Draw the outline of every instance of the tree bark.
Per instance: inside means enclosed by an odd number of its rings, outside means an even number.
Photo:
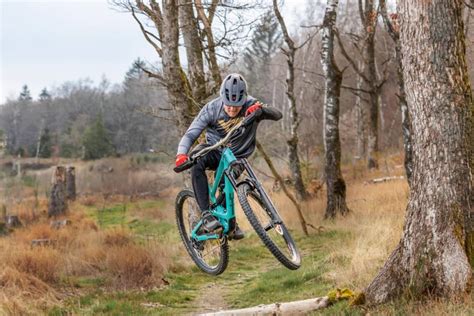
[[[207,97],[206,85],[202,52],[203,52],[202,45],[199,35],[199,27],[194,12],[193,2],[190,0],[179,0],[179,17],[184,45],[186,49],[187,62],[188,66],[189,80],[194,100],[198,103],[203,103]]]
[[[273,0],[273,6],[274,12],[278,20],[284,36],[284,39],[288,47],[288,50],[282,48],[283,52],[286,57],[288,68],[286,81],[287,87],[286,95],[287,95],[289,101],[290,119],[291,120],[290,127],[290,137],[287,141],[287,149],[290,168],[295,185],[295,189],[298,199],[303,200],[307,199],[308,195],[303,180],[301,170],[301,166],[298,151],[298,134],[297,130],[300,122],[298,118],[298,112],[296,106],[296,99],[294,91],[295,76],[294,71],[295,56],[297,48],[288,33],[285,22],[278,8],[277,0]]]
[[[180,133],[184,134],[190,124],[197,109],[194,108],[194,104],[188,96],[192,96],[187,78],[181,66],[178,48],[179,44],[178,6],[177,0],[163,0],[162,9],[163,13],[162,56],[163,72],[167,85],[167,89],[169,100],[175,112]]]
[[[337,15],[338,0],[328,0],[322,28],[321,63],[325,77],[324,125],[323,129],[325,153],[325,173],[327,188],[327,205],[325,214],[325,218],[335,218],[337,213],[344,215],[349,211],[345,201],[346,191],[346,187],[342,175],[340,167],[341,147],[339,133],[339,110],[340,92],[342,80],[342,74],[337,65],[334,56],[334,35]]]
[[[66,186],[66,171],[65,167],[57,166],[54,172],[53,178],[53,182],[50,197],[48,211],[48,217],[57,216],[61,215],[65,213],[67,209]]]
[[[363,92],[359,92],[356,96],[356,102],[355,102],[357,134],[357,146],[356,151],[357,149],[357,155],[358,159],[365,159],[366,139],[365,131],[366,123],[366,117],[364,108],[364,104],[361,96],[359,95]],[[360,91],[363,87],[363,78],[359,75],[357,75],[357,89]],[[363,64],[362,62],[359,62],[359,68],[364,72]]]
[[[73,201],[76,199],[76,191],[75,172],[75,167],[71,166],[67,168],[66,173],[66,189],[67,199]]]
[[[401,241],[379,273],[364,292],[367,304],[377,304],[404,295],[415,298],[431,295],[453,298],[458,297],[470,290],[472,283],[472,270],[467,256],[470,252],[468,221],[473,212],[472,163],[472,145],[473,103],[465,56],[465,42],[462,16],[463,0],[437,0],[428,2],[424,0],[399,0],[397,4],[400,14],[400,35],[403,69],[409,114],[412,120],[413,136],[413,173],[405,225]]]
[[[378,168],[377,156],[378,148],[378,128],[379,106],[379,98],[380,90],[378,86],[375,59],[375,32],[377,20],[377,14],[374,8],[373,0],[366,0],[365,5],[364,21],[365,35],[365,56],[367,63],[367,71],[368,69],[367,77],[369,81],[370,88],[369,99],[369,117],[367,161],[369,169]]]

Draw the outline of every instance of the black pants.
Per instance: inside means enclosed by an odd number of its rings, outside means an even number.
[[[201,211],[208,210],[210,205],[209,196],[208,181],[205,170],[217,170],[221,158],[221,154],[218,150],[213,150],[201,158],[199,160],[193,168],[191,173],[192,177],[192,184],[196,199]]]

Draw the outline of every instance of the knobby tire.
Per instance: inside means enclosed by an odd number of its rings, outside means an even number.
[[[288,251],[289,251],[291,258],[282,251],[269,235],[256,215],[249,202],[249,195],[266,211],[266,215],[271,220],[275,218],[274,212],[270,211],[272,208],[265,203],[249,184],[243,182],[237,189],[238,198],[244,212],[250,223],[264,244],[275,257],[288,269],[295,270],[299,268],[301,264],[301,258],[292,237],[282,221],[278,228],[282,232],[281,236],[285,243]],[[268,227],[268,229],[277,229]]]
[[[225,236],[221,241],[219,246],[219,261],[215,266],[211,266],[201,257],[198,249],[193,244],[191,240],[191,226],[187,231],[186,224],[187,218],[185,218],[184,209],[185,202],[191,199],[195,201],[195,197],[193,191],[189,190],[182,190],[177,196],[175,206],[177,227],[182,240],[188,253],[197,266],[206,273],[213,275],[218,275],[225,271],[228,265],[229,253],[227,238]],[[204,241],[204,243],[216,242],[216,240],[210,240],[208,241]]]

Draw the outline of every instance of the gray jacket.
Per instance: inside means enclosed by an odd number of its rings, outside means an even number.
[[[193,144],[202,132],[206,129],[206,140],[208,144],[214,144],[224,137],[230,129],[244,118],[246,110],[258,100],[248,95],[247,99],[240,112],[236,117],[231,118],[224,112],[224,104],[221,98],[219,97],[211,101],[204,106],[191,124],[179,143],[177,154],[187,154]],[[258,124],[261,120],[268,119],[277,121],[281,119],[282,115],[280,111],[274,108],[263,105],[262,110],[262,114],[252,125],[245,129],[244,133],[237,138],[231,140],[230,147],[234,154],[238,158],[244,158],[250,156],[253,152],[255,148],[256,132]]]

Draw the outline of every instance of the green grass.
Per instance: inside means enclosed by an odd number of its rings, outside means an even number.
[[[333,232],[327,232],[322,234],[308,237],[296,236],[296,242],[298,246],[303,254],[302,265],[298,270],[293,271],[289,270],[277,262],[275,258],[265,249],[260,249],[261,257],[253,260],[262,262],[266,267],[257,267],[264,273],[259,273],[256,277],[247,281],[245,287],[240,290],[231,292],[227,297],[234,307],[244,307],[275,302],[282,302],[308,298],[326,295],[334,286],[323,278],[323,274],[330,268],[328,263],[325,259],[325,249],[329,243],[335,240],[347,238],[344,234]],[[244,265],[243,269],[249,268]]]
[[[120,204],[112,206],[101,209],[97,209],[93,212],[93,216],[101,228],[106,228],[114,226],[125,226],[127,219],[127,208],[125,204]]]
[[[297,244],[303,254],[303,263],[301,268],[295,271],[291,271],[282,266],[263,245],[255,233],[248,232],[245,240],[230,242],[230,260],[228,268],[223,274],[217,277],[208,276],[194,266],[178,274],[169,273],[164,278],[171,284],[163,289],[136,294],[124,292],[120,295],[99,293],[92,296],[86,296],[81,299],[81,309],[75,311],[80,313],[107,314],[120,315],[129,313],[134,314],[177,314],[193,311],[193,300],[202,295],[210,282],[216,282],[224,289],[222,294],[230,307],[238,308],[274,302],[282,302],[326,295],[334,286],[323,278],[323,274],[331,268],[325,258],[327,248],[330,244],[343,242],[350,235],[333,231],[330,231],[308,237],[300,235],[295,235]],[[153,236],[163,241],[176,243],[176,247],[182,247],[181,242],[178,238],[174,223],[138,218],[127,220],[127,209],[161,208],[163,204],[159,201],[142,201],[130,206],[126,209],[121,205],[110,206],[100,213],[101,227],[109,227],[113,225],[123,225],[123,223],[139,236]],[[142,307],[143,302],[152,303],[158,303],[164,306],[151,309]],[[84,287],[88,282],[82,281]]]
[[[131,205],[134,207],[140,209],[145,209],[156,208],[160,209],[166,206],[166,201],[162,200],[145,200],[143,201],[139,201]]]
[[[279,263],[263,245],[255,233],[249,231],[243,240],[230,242],[230,259],[228,268],[222,275],[215,277],[207,275],[192,264],[187,267],[182,265],[178,272],[169,273],[164,276],[169,285],[147,291],[129,291],[112,293],[105,289],[102,278],[79,279],[74,281],[75,286],[85,293],[82,297],[68,300],[63,308],[55,308],[50,311],[51,315],[73,314],[88,315],[171,315],[198,312],[196,302],[200,300],[211,285],[218,287],[219,293],[214,294],[222,296],[229,308],[239,308],[275,302],[282,302],[327,295],[328,291],[337,287],[325,278],[323,274],[331,269],[331,264],[326,258],[329,249],[343,243],[352,236],[348,234],[335,231],[329,231],[307,237],[300,234],[293,235],[303,257],[301,268],[295,271],[288,270]],[[165,200],[145,200],[132,203],[108,205],[104,208],[90,208],[90,214],[99,224],[102,229],[117,226],[128,227],[138,238],[151,236],[158,241],[177,247],[183,247],[174,223],[170,220],[159,220],[142,217],[141,210],[150,209],[164,210]],[[326,311],[338,314],[350,314],[359,310],[349,308],[346,303],[339,303]],[[179,260],[192,261],[187,256]],[[153,307],[147,307],[142,304],[149,304]],[[142,214],[151,214],[148,210]]]
[[[34,176],[26,175],[21,177],[21,181],[24,186],[33,188],[38,186],[38,183],[39,185],[37,178]]]
[[[158,222],[150,220],[143,220],[135,219],[130,221],[127,226],[134,232],[139,235],[146,236],[155,236],[159,238],[167,235],[170,233],[172,233],[176,226],[172,223],[165,221]]]

